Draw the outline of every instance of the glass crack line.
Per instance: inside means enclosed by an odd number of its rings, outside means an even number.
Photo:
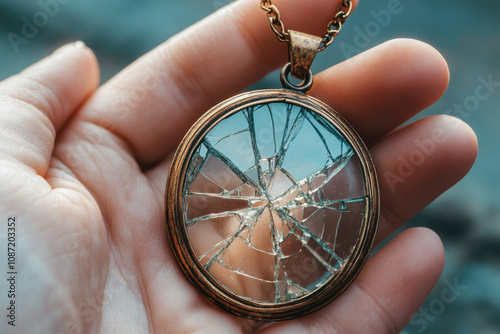
[[[209,270],[213,263],[215,261],[218,259],[219,255],[226,251],[229,246],[238,235],[239,235],[246,225],[242,220],[239,226],[239,227],[233,235],[227,239],[226,238],[227,242],[214,256],[212,256],[204,267],[207,271]]]
[[[185,223],[186,226],[189,227],[201,221],[204,221],[216,218],[220,218],[237,215],[240,216],[244,216],[241,214],[249,210],[246,208],[244,209],[237,210],[231,211],[225,211],[220,213],[216,213],[200,216],[194,219],[190,220]]]
[[[227,139],[228,138],[236,136],[238,134],[244,133],[249,131],[249,129],[247,128],[242,130],[241,130],[237,132],[233,133],[219,139],[213,146],[215,146],[223,140]]]
[[[314,129],[318,136],[322,142],[326,150],[327,150],[328,158],[333,162],[335,161],[328,145],[324,137],[319,130],[313,123],[311,119],[309,118],[307,114],[305,116],[308,121]]]
[[[275,301],[280,301],[279,280],[279,265],[281,261],[280,256],[281,253],[279,243],[279,237],[277,236],[275,222],[273,217],[272,210],[268,208],[269,211],[270,221],[269,221],[271,233],[271,238],[273,242],[274,264],[274,273],[275,281],[274,279],[275,295]]]
[[[302,224],[282,210],[277,210],[283,217],[290,222],[309,237],[313,239],[317,244],[321,246],[322,249],[328,253],[333,257],[342,265],[344,264],[344,260],[335,254],[333,250],[329,248],[327,244]],[[307,245],[307,240],[304,240],[303,236],[299,236],[298,234],[294,233],[297,237],[303,244],[327,269],[333,273],[338,270],[325,263],[319,254],[318,254]]]
[[[239,199],[251,201],[255,202],[256,201],[262,201],[267,199],[266,197],[262,197],[242,196],[232,196],[229,194],[221,193],[217,194],[211,193],[191,192],[186,193],[190,195],[202,196],[215,198],[224,199]],[[229,193],[227,190],[225,192]]]
[[[359,214],[364,214],[364,211],[352,211],[347,208],[346,203],[350,203],[365,202],[369,197],[362,197],[360,198],[348,199],[334,200],[332,201],[328,200],[317,202],[311,201],[313,202],[308,202],[295,205],[288,205],[284,207],[287,208],[310,207],[321,209],[329,209],[338,211],[343,212],[347,212]],[[340,204],[339,208],[330,206],[335,204]],[[297,203],[295,200],[295,204]]]
[[[304,123],[304,109],[301,108],[292,125],[289,132],[288,131],[288,127],[289,117],[292,110],[287,110],[288,114],[287,121],[283,135],[283,139],[282,144],[278,153],[277,152],[277,157],[278,157],[276,166],[281,168],[288,148],[291,142],[295,139],[298,134]],[[288,132],[288,136],[284,137]]]
[[[248,177],[233,163],[232,163],[230,159],[226,157],[223,153],[216,149],[205,139],[202,143],[208,148],[208,152],[212,154],[213,156],[218,158],[230,169],[245,183],[248,183],[259,189],[260,189],[259,185],[255,183],[252,179]]]

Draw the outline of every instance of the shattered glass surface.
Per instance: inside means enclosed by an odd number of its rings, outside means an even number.
[[[358,158],[347,140],[322,116],[300,106],[281,102],[250,106],[222,120],[207,134],[191,159],[183,186],[183,216],[190,244],[200,263],[216,280],[240,297],[264,303],[281,303],[294,300],[318,289],[344,266],[360,236],[367,201],[362,172]]]

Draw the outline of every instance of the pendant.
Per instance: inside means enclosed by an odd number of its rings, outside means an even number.
[[[217,306],[236,315],[258,320],[276,321],[295,318],[315,311],[339,296],[356,278],[369,255],[375,235],[379,213],[378,185],[374,166],[367,149],[352,127],[334,110],[323,102],[304,94],[312,86],[312,75],[309,69],[317,49],[317,37],[290,31],[290,63],[285,66],[281,74],[284,89],[254,91],[233,97],[217,105],[200,118],[187,133],[175,154],[166,187],[166,203],[168,234],[175,257],[189,281],[207,298]],[[288,79],[290,73],[304,81],[296,87]]]

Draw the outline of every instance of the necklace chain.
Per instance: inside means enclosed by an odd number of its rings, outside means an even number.
[[[322,37],[322,41],[317,51],[322,51],[328,47],[333,42],[335,38],[340,32],[344,23],[351,13],[353,6],[352,0],[343,0],[339,7],[338,11],[328,25],[325,35]],[[261,8],[266,11],[270,22],[271,29],[275,33],[278,40],[282,42],[289,42],[289,33],[285,28],[280,16],[280,12],[276,6],[272,4],[272,0],[261,0]]]

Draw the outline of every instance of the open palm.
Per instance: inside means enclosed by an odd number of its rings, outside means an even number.
[[[371,258],[355,283],[338,299],[322,310],[300,319],[281,323],[265,324],[239,319],[212,306],[187,282],[174,261],[166,239],[163,194],[172,152],[194,120],[216,103],[244,88],[284,62],[285,47],[275,40],[256,0],[242,0],[220,11],[147,54],[100,88],[97,62],[91,51],[79,43],[68,45],[21,73],[0,83],[0,203],[2,218],[16,215],[18,223],[19,267],[18,304],[22,305],[16,328],[24,333],[134,333],[201,332],[216,333],[292,331],[301,332],[379,333],[400,331],[424,300],[439,276],[443,265],[443,249],[438,237],[427,229],[414,229],[401,234]],[[401,124],[440,97],[448,82],[447,65],[439,54],[425,43],[409,40],[396,40],[377,47],[317,75],[311,93],[336,109],[354,126],[369,146],[378,171],[381,190],[381,220],[376,242],[380,242],[404,222],[465,175],[475,159],[477,144],[473,132],[461,121],[445,116],[427,118],[395,130]],[[319,35],[339,1],[316,0],[305,16],[297,2],[280,3],[280,9],[291,28]],[[2,321],[1,328],[11,329]]]

